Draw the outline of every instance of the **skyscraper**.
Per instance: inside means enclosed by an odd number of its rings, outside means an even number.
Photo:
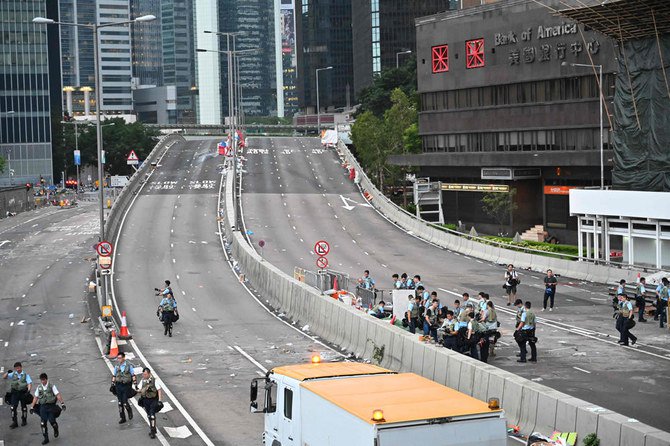
[[[220,73],[221,69],[221,60],[226,59],[216,52],[198,52],[196,62],[196,72],[197,86],[199,93],[197,97],[198,123],[203,124],[221,124],[226,113],[222,112],[222,94]],[[205,31],[213,32],[218,31],[219,14],[218,14],[218,0],[195,0],[195,33],[194,37],[196,48],[216,51],[220,49],[218,35],[211,33],[205,33]]]
[[[297,15],[297,43],[298,65],[297,88],[300,108],[314,110],[316,106],[315,69],[330,66],[334,67],[319,78],[319,97],[322,108],[330,106],[340,108],[350,105],[354,99],[353,82],[352,34],[351,30],[352,12],[352,0],[295,0]]]
[[[103,27],[99,32],[100,69],[102,86],[101,97],[101,112],[108,115],[129,114],[133,111],[131,83],[132,71],[131,56],[131,31],[129,25]],[[91,29],[83,27],[59,27],[61,47],[63,89],[74,90],[66,94],[66,111],[69,106],[68,94],[72,95],[73,110],[75,114],[84,111],[84,94],[82,89],[93,89],[95,84],[94,73],[93,36]],[[60,20],[65,22],[86,24],[95,23],[104,23],[131,20],[129,0],[59,0]],[[89,102],[93,111],[96,105],[93,99]],[[95,94],[90,94],[91,99]]]
[[[372,83],[374,76],[378,75],[384,69],[396,67],[396,56],[398,52],[409,51],[415,51],[416,43],[415,19],[422,16],[433,14],[455,8],[458,3],[452,0],[364,0],[366,1],[352,1],[353,64],[354,70],[354,88],[356,93]]]
[[[53,181],[50,113],[51,109],[49,66],[48,29],[44,26],[30,23],[34,17],[55,16],[55,11],[47,12],[47,2],[40,0],[1,0],[0,5],[0,33],[2,40],[0,47],[0,154],[8,161],[4,172],[0,174],[0,185],[4,186],[39,181],[41,175],[48,182]]]

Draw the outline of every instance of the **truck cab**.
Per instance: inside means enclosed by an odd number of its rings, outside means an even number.
[[[265,377],[252,380],[250,394],[251,413],[264,413],[265,421],[261,444],[271,446],[403,446],[409,444],[428,444],[435,446],[454,444],[461,446],[506,446],[506,425],[503,412],[494,400],[488,404],[412,373],[397,373],[374,365],[351,362],[322,363],[317,359],[311,363],[277,367],[269,371]],[[456,435],[459,442],[452,443]]]

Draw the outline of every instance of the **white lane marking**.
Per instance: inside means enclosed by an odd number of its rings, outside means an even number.
[[[177,280],[181,279],[180,278],[180,276],[178,275],[176,275]]]
[[[4,347],[6,347],[10,344],[9,343],[7,340],[4,344]]]
[[[138,347],[134,340],[129,341],[137,355],[146,365],[152,372],[156,379],[161,385],[165,393],[173,402],[175,406],[207,446],[215,446],[214,444],[177,399],[158,375]],[[126,210],[121,221],[114,245],[119,247],[119,241],[125,221],[130,211],[136,200],[140,195],[141,191],[148,182],[148,181],[141,185],[137,193],[133,198]],[[115,293],[114,280],[111,280],[111,294],[117,316],[120,318],[119,307]],[[116,251],[113,254],[111,273],[113,277],[114,271]],[[159,165],[162,159],[174,143],[166,148],[165,152],[161,156],[158,161]],[[153,171],[148,174],[148,180],[153,173]]]
[[[256,360],[250,355],[238,346],[234,346],[234,349],[244,356],[247,359],[257,367],[264,373],[268,373],[268,369],[266,368]]]
[[[195,312],[196,312],[196,310],[193,306],[192,308],[192,311]]]
[[[182,292],[182,296],[183,294],[185,297],[186,293],[183,289],[181,292]]]
[[[173,258],[172,261],[174,265],[176,263],[176,259]]]
[[[358,243],[354,240],[351,241],[355,244],[356,244]]]
[[[13,321],[10,323],[10,327],[13,327],[15,323]]]
[[[580,368],[578,367],[573,366],[574,369],[588,374],[591,374],[591,372]]]
[[[26,325],[25,324],[25,320],[21,320],[15,325],[20,326]]]
[[[9,243],[11,242],[8,240],[2,240],[4,241],[0,241],[0,246],[1,248],[4,244]]]
[[[212,326],[208,324],[207,326],[209,329],[213,329],[213,327]]]
[[[101,353],[102,357],[110,372],[113,373],[114,367],[104,353],[102,343],[100,338],[96,336],[96,342]],[[130,402],[135,406],[136,410],[143,418],[149,426],[149,421],[145,411],[140,409],[140,407],[135,398],[129,398]],[[164,446],[169,446],[169,442],[167,440],[158,429],[156,435],[160,442]]]

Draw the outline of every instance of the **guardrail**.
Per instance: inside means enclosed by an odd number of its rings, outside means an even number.
[[[596,433],[604,446],[670,446],[670,434],[627,417],[560,392],[450,350],[429,344],[420,343],[414,335],[322,295],[315,289],[286,274],[262,258],[247,242],[239,231],[233,231],[230,224],[234,219],[233,177],[227,174],[225,181],[224,220],[221,224],[226,234],[226,244],[241,273],[259,292],[263,293],[275,309],[284,313],[294,320],[309,324],[312,333],[361,357],[375,360],[383,366],[400,371],[411,371],[485,401],[489,398],[499,398],[510,423],[519,425],[523,433],[538,431],[550,433],[554,430],[577,432],[581,438],[590,433]]]
[[[651,267],[622,265],[614,262],[597,261],[556,253],[549,253],[553,256],[571,257],[571,260],[547,256],[547,252],[496,242],[445,228],[438,228],[429,222],[420,219],[399,207],[379,191],[365,173],[353,155],[343,143],[339,142],[337,149],[342,159],[357,170],[360,179],[359,186],[363,192],[368,194],[370,204],[386,218],[407,232],[439,247],[452,250],[466,255],[501,264],[513,264],[519,268],[526,268],[538,271],[550,269],[559,274],[577,279],[606,283],[623,279],[634,281],[639,271],[654,272],[659,270]]]

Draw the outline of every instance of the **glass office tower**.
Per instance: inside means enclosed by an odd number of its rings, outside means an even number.
[[[51,110],[49,80],[49,64],[47,38],[47,27],[31,23],[32,18],[46,15],[46,2],[42,0],[1,0],[0,5],[0,34],[2,38],[0,45],[0,155],[7,160],[4,172],[0,173],[0,186],[5,186],[36,182],[42,177],[48,182],[53,181],[50,116]]]

